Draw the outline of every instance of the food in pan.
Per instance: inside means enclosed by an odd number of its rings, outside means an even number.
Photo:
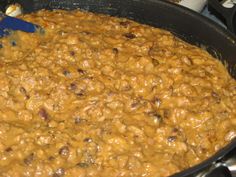
[[[0,62],[0,175],[6,177],[28,176],[77,177],[102,176],[161,177],[168,176],[197,164],[208,158],[231,141],[236,135],[236,82],[229,74],[224,66],[205,51],[201,49],[186,43],[167,31],[144,25],[125,19],[78,11],[63,11],[59,10],[51,11],[42,10],[35,13],[21,16],[21,18],[42,26],[44,31],[32,34],[17,32],[8,37],[1,38]]]

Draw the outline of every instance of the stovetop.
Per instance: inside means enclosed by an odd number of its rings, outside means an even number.
[[[219,18],[218,18],[208,10],[208,6],[205,6],[201,13],[203,15],[209,18],[217,23],[225,28],[228,28],[225,26],[226,25],[222,23]]]

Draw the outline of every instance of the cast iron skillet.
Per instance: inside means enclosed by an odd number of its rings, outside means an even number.
[[[125,17],[142,23],[169,30],[184,40],[198,46],[203,47],[213,55],[221,60],[226,64],[231,75],[236,79],[236,38],[233,34],[219,26],[217,24],[198,14],[185,8],[160,0],[9,0],[3,2],[2,5],[7,5],[8,3],[17,2],[22,5],[26,13],[35,11],[43,8],[46,9],[74,9],[79,8],[93,12],[107,14],[114,16]],[[235,176],[233,166],[236,162],[236,140],[233,140],[229,145],[222,149],[213,156],[202,163],[198,165],[171,176],[174,177],[230,177]],[[1,6],[2,10],[6,7]]]

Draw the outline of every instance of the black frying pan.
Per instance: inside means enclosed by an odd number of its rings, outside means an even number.
[[[114,16],[125,17],[143,23],[169,30],[184,40],[191,43],[204,48],[214,56],[226,63],[229,71],[232,76],[236,79],[236,38],[233,34],[204,17],[194,12],[182,7],[160,0],[9,0],[7,1],[3,1],[0,4],[2,11],[10,3],[17,2],[22,5],[26,13],[38,10],[43,8],[48,9],[74,9],[79,8],[94,12],[108,14]],[[222,149],[213,156],[202,163],[172,176],[173,177],[196,177],[194,176],[203,177],[230,177],[235,176],[233,166],[236,162],[236,139],[226,147]]]

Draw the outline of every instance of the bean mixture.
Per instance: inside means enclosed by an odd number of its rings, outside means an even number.
[[[232,141],[236,134],[236,82],[228,73],[224,66],[205,51],[184,42],[167,31],[141,24],[125,19],[79,11],[64,11],[60,10],[50,11],[42,10],[35,13],[21,16],[25,20],[38,24],[45,29],[32,34],[21,32],[17,32],[7,37],[0,39],[1,46],[0,53],[0,177],[7,177],[65,177],[165,177],[183,170],[201,162]]]

